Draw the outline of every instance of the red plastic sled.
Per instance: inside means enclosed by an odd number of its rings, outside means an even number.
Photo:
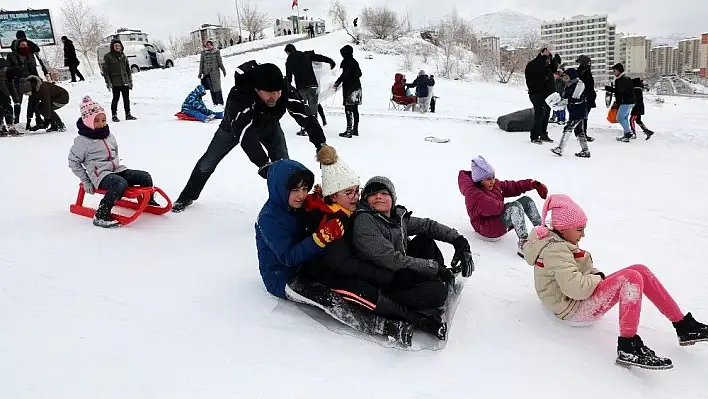
[[[190,116],[181,112],[179,112],[174,115],[180,120],[193,121],[200,121],[199,119]]]
[[[135,210],[135,213],[130,216],[125,216],[116,214],[112,214],[113,218],[118,221],[120,225],[127,225],[133,222],[144,212],[156,215],[162,215],[168,212],[172,209],[172,203],[168,196],[159,187],[129,187],[125,192],[122,199],[118,200],[115,205],[121,207]],[[75,204],[70,205],[70,212],[79,215],[91,218],[94,217],[96,210],[83,205],[84,199],[86,194],[83,185],[79,184],[79,190]],[[163,207],[157,207],[148,205],[152,193],[157,193],[167,201],[167,205]],[[96,189],[95,194],[105,194],[106,190]]]

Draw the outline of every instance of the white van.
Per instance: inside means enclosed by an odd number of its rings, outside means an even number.
[[[174,66],[173,55],[168,51],[158,45],[139,41],[123,41],[124,53],[127,56],[132,72],[136,73],[141,70],[157,68],[170,68]],[[98,62],[102,72],[104,55],[110,51],[110,43],[106,43],[98,46],[97,51]]]

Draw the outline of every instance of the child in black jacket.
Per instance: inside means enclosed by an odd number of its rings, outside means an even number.
[[[646,127],[642,120],[642,117],[645,113],[645,107],[643,99],[644,82],[639,78],[632,79],[635,97],[635,104],[631,112],[630,124],[632,132],[632,138],[636,138],[636,125],[639,125],[646,136],[646,140],[650,139],[654,132]]]

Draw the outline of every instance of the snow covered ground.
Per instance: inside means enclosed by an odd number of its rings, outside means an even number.
[[[613,138],[621,133],[605,121],[604,107],[591,114],[592,159],[575,159],[576,141],[570,141],[563,159],[550,154],[549,147],[530,144],[526,133],[506,133],[493,126],[454,121],[462,116],[495,116],[529,106],[523,87],[437,80],[438,112],[411,119],[392,111],[397,117],[366,117],[367,112],[387,113],[389,91],[399,58],[355,51],[363,71],[364,100],[359,138],[343,140],[344,117],[329,113],[328,141],[365,180],[378,173],[393,178],[400,202],[416,213],[453,226],[466,235],[482,258],[465,291],[445,351],[405,352],[330,332],[299,311],[265,293],[258,271],[253,223],[267,195],[265,183],[238,147],[221,163],[196,204],[182,215],[146,216],[124,229],[104,230],[91,226],[91,220],[68,213],[68,206],[75,198],[78,182],[67,167],[67,154],[75,132],[0,139],[0,187],[0,398],[8,398],[358,398],[707,398],[708,345],[679,348],[672,326],[646,301],[639,332],[650,347],[675,361],[675,370],[659,372],[623,369],[614,365],[617,328],[616,309],[590,329],[570,329],[545,316],[533,290],[532,269],[515,255],[516,240],[510,235],[495,243],[475,241],[456,182],[457,173],[475,154],[484,154],[502,179],[535,178],[547,184],[551,192],[571,194],[590,217],[584,248],[590,250],[598,267],[607,273],[634,263],[647,263],[663,281],[685,311],[692,311],[699,320],[708,320],[706,256],[699,250],[708,241],[708,220],[703,203],[708,194],[706,99],[668,98],[660,105],[647,95],[645,123],[657,133],[652,140],[620,144]],[[129,167],[148,170],[157,184],[175,199],[217,127],[173,118],[185,96],[198,83],[196,65],[181,62],[173,69],[140,72],[134,76],[133,109],[139,120],[110,125],[120,144],[122,161]],[[72,102],[59,112],[70,128],[78,117],[78,101],[88,93],[108,108],[110,97],[99,76],[70,87]],[[283,121],[291,154],[318,174],[312,144],[295,134],[297,126],[287,115]],[[347,38],[339,32],[299,44],[340,60],[338,51]],[[257,60],[284,65],[285,52],[279,46],[257,53]],[[252,58],[253,54],[225,59],[230,85],[235,66]],[[432,144],[422,139],[430,134],[452,139],[450,144]],[[554,127],[550,136],[560,138],[560,127]],[[453,248],[443,245],[448,260]],[[333,108],[342,109],[338,97]]]

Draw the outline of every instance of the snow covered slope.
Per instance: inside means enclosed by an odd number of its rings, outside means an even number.
[[[570,193],[584,208],[590,219],[584,244],[601,270],[610,272],[633,263],[649,264],[683,307],[701,320],[708,320],[706,256],[700,250],[708,238],[708,218],[702,207],[708,192],[708,132],[703,99],[669,98],[659,106],[648,95],[646,122],[657,133],[651,141],[615,142],[619,129],[608,127],[602,107],[591,113],[593,159],[557,158],[544,146],[530,145],[526,134],[452,120],[468,115],[495,116],[530,105],[523,87],[437,80],[438,112],[411,119],[409,114],[391,112],[389,117],[366,117],[366,113],[386,114],[390,87],[400,59],[376,54],[369,60],[356,50],[363,73],[364,98],[359,139],[338,138],[345,125],[338,97],[329,110],[328,141],[364,179],[379,173],[393,178],[400,202],[416,213],[453,226],[468,237],[482,259],[464,292],[446,350],[439,352],[403,352],[333,333],[264,291],[258,271],[253,227],[256,215],[267,196],[265,184],[239,147],[224,159],[194,206],[180,215],[145,216],[127,228],[108,231],[91,226],[91,220],[68,213],[79,183],[67,167],[67,154],[75,132],[0,139],[0,210],[0,398],[192,399],[197,398],[591,398],[705,398],[708,345],[680,348],[670,324],[646,301],[639,334],[657,353],[673,358],[677,368],[667,372],[629,371],[614,365],[617,325],[616,310],[589,329],[569,329],[546,317],[534,293],[532,269],[515,255],[516,240],[510,235],[495,244],[474,239],[455,179],[475,154],[484,154],[502,179],[536,178],[547,184],[552,193]],[[141,72],[134,77],[134,113],[140,120],[112,124],[126,166],[150,171],[158,185],[176,198],[217,127],[173,118],[186,94],[198,83],[195,64],[180,63],[175,69]],[[72,102],[59,112],[70,128],[76,122],[80,98],[87,93],[109,108],[109,95],[99,77],[70,87]],[[296,134],[295,123],[287,116],[282,120],[291,155],[319,174],[311,143]],[[298,44],[336,58],[347,37],[334,34]],[[284,65],[285,55],[281,47],[258,52],[257,60]],[[235,67],[252,55],[226,58],[228,85]],[[430,134],[452,139],[451,144],[432,144],[422,139]],[[446,260],[452,257],[452,247],[442,244]],[[567,153],[576,151],[577,142],[570,140]],[[551,137],[560,138],[560,128],[552,127]],[[540,209],[542,201],[531,192]]]
[[[480,15],[471,20],[475,30],[480,32],[484,35],[498,36],[502,45],[512,45],[517,44],[526,37],[530,35],[540,35],[541,25],[542,21],[538,18],[514,11],[506,9],[498,12]]]

